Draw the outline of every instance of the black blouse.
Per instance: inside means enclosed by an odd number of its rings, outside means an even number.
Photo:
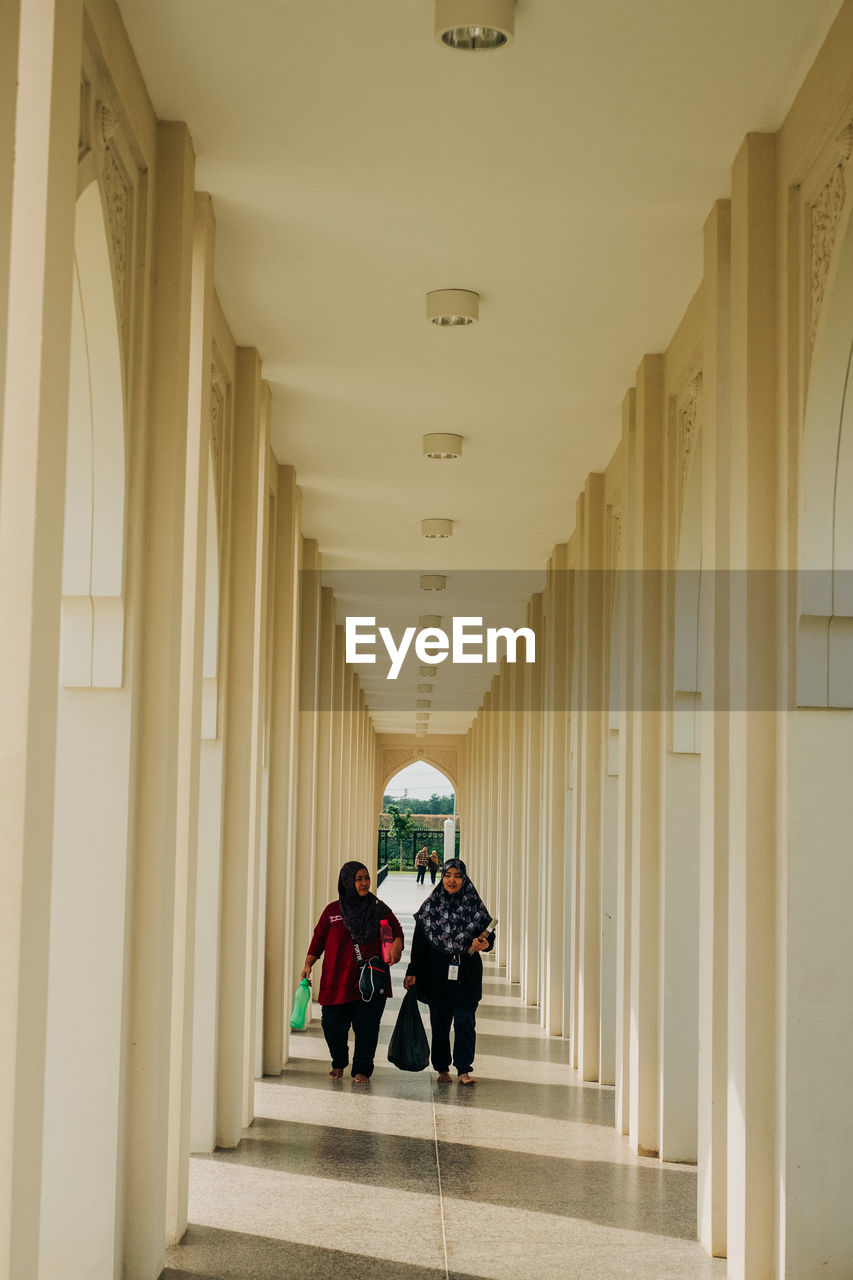
[[[467,950],[457,957],[459,962],[459,975],[457,980],[449,981],[447,975],[451,957],[431,945],[420,922],[417,920],[412,944],[411,959],[407,969],[407,976],[414,975],[416,979],[416,993],[419,1000],[429,1003],[436,1002],[452,1007],[476,1008],[482,996],[483,965],[480,952],[468,955]],[[494,934],[490,934],[488,951],[494,946]]]

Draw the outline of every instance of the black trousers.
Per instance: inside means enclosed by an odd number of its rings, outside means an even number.
[[[427,870],[426,865],[421,865],[416,868],[417,872],[416,883],[424,883],[426,870]]]
[[[380,1024],[386,1001],[384,997],[366,1003],[360,1000],[339,1004],[322,1006],[321,1024],[331,1056],[333,1069],[345,1069],[349,1062],[348,1034],[351,1026],[354,1030],[355,1040],[352,1069],[352,1076],[359,1074],[370,1077],[373,1071]]]
[[[454,1040],[452,1056],[453,1064],[459,1074],[469,1073],[472,1069],[475,1053],[476,1036],[475,1019],[476,1009],[468,1007],[454,1007],[443,1002],[431,1001],[429,1005],[431,1032],[431,1063],[439,1073],[448,1071],[451,1063],[450,1029],[454,1027]]]

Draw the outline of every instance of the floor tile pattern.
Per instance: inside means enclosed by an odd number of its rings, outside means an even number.
[[[726,1263],[708,1258],[696,1241],[696,1170],[635,1156],[613,1125],[613,1090],[581,1082],[571,1069],[568,1042],[546,1037],[538,1026],[538,1011],[525,1007],[502,971],[487,961],[483,1003],[478,1010],[477,1087],[440,1086],[433,1072],[403,1074],[387,1063],[385,1052],[402,992],[389,1004],[383,1024],[376,1069],[370,1086],[331,1080],[317,1009],[309,1029],[292,1040],[292,1058],[281,1075],[256,1084],[256,1119],[237,1150],[192,1158],[189,1229],[182,1245],[170,1251],[162,1280],[499,1280],[642,1280],[724,1280]],[[393,877],[379,891],[399,915],[408,940],[422,892],[411,877]]]

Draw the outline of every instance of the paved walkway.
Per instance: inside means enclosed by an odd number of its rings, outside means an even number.
[[[696,1170],[636,1157],[613,1127],[613,1089],[582,1083],[570,1068],[568,1042],[546,1037],[501,970],[487,963],[484,998],[478,1013],[477,1087],[439,1086],[432,1071],[411,1075],[395,1070],[384,1058],[403,984],[386,1012],[375,1074],[369,1087],[329,1081],[327,1052],[317,1017],[306,1032],[292,1037],[292,1059],[281,1076],[256,1084],[256,1118],[237,1151],[192,1159],[190,1190],[190,1227],[185,1244],[171,1251],[164,1280],[491,1280],[724,1280],[726,1263],[709,1259],[695,1240]],[[378,891],[400,917],[408,938],[422,891],[407,874],[391,876]]]

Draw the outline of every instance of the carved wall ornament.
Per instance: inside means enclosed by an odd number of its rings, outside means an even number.
[[[680,492],[682,502],[687,475],[700,423],[702,374],[697,373],[687,381],[677,400],[677,409],[679,460]]]
[[[833,250],[841,217],[847,195],[845,173],[846,158],[843,158],[836,166],[811,208],[810,227],[810,280],[811,286],[810,309],[810,344],[813,349]]]
[[[91,103],[92,95],[90,82],[83,76],[80,87],[80,108],[78,154],[78,165],[91,151]]]
[[[211,370],[210,417],[210,433],[214,472],[218,482],[220,471],[220,466],[225,408],[225,390],[217,366],[213,364]]]
[[[130,186],[117,160],[112,147],[108,145],[105,150],[102,174],[103,188],[108,220],[120,326],[124,328],[128,251],[131,222],[130,211],[131,195]]]
[[[412,762],[415,758],[414,750],[407,748],[383,748],[383,767],[384,779],[389,780],[405,765]]]
[[[98,104],[98,112],[101,137],[106,145],[115,135],[118,129],[118,118],[111,108],[103,102]]]
[[[614,495],[611,505],[612,521],[612,568],[618,567],[622,545],[623,512],[621,492]]]
[[[427,752],[429,759],[440,771],[445,772],[449,777],[458,779],[457,767],[458,757],[458,751],[454,748],[436,748]]]

